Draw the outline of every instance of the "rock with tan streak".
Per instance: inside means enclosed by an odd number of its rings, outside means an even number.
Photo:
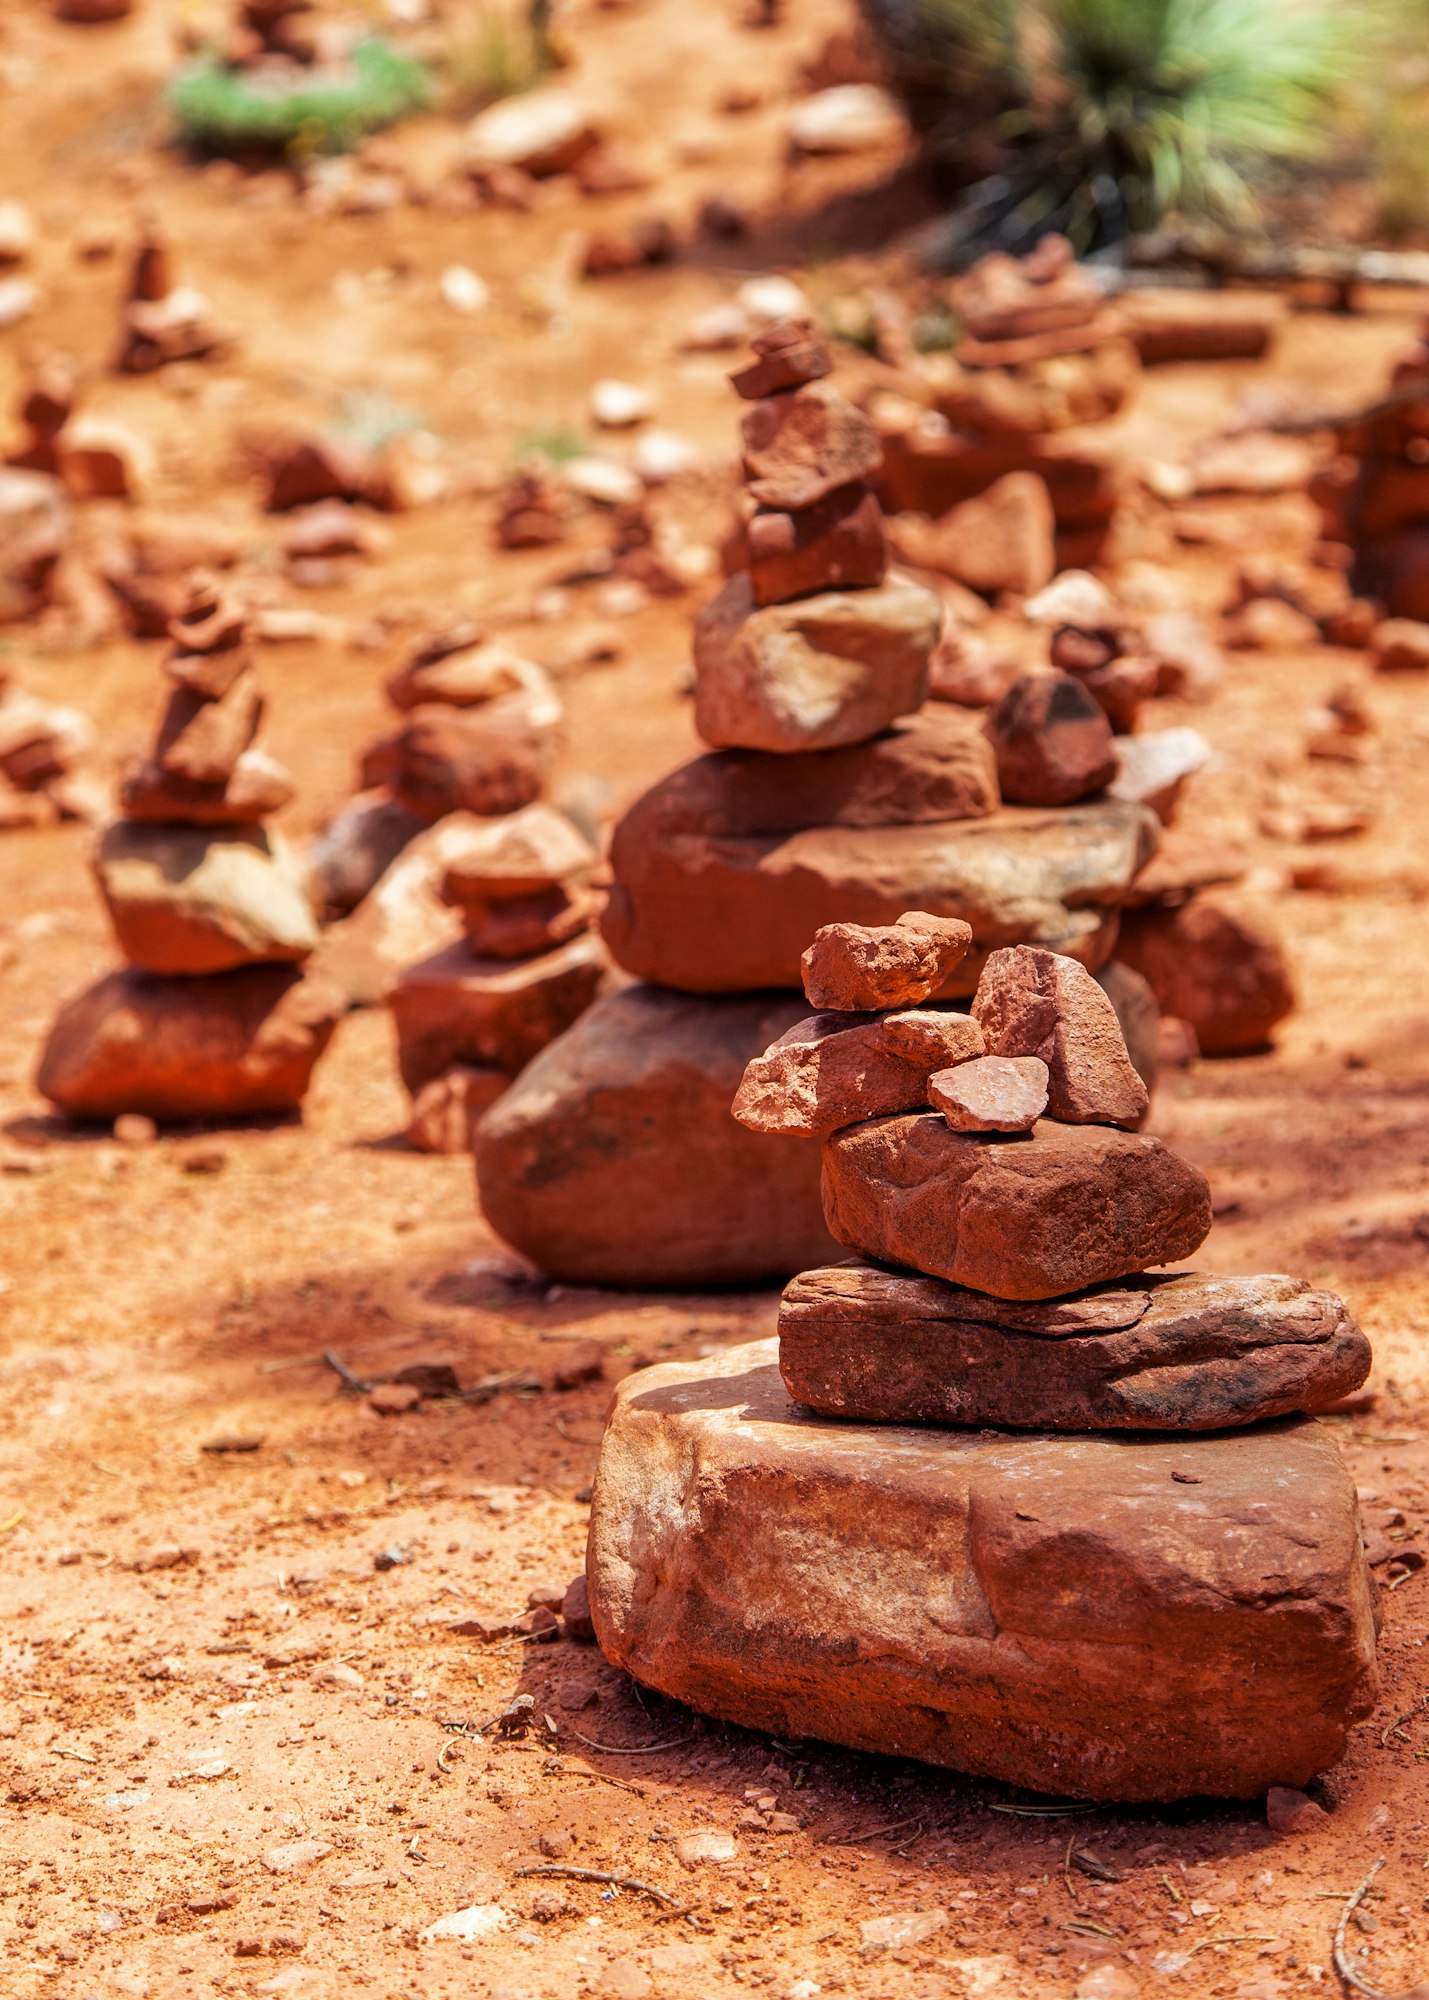
[[[430,702],[463,708],[476,707],[505,695],[526,694],[545,706],[559,705],[546,670],[501,641],[487,641],[434,656],[430,647],[423,649],[387,682],[387,694],[395,706],[406,711]]]
[[[779,1377],[772,1340],[637,1372],[618,1388],[595,1482],[587,1565],[592,1617],[606,1658],[639,1681],[703,1712],[786,1739],[813,1738],[924,1761],[1062,1797],[1159,1800],[1211,1795],[1259,1798],[1271,1783],[1301,1785],[1342,1756],[1351,1724],[1369,1712],[1376,1693],[1374,1617],[1352,1485],[1331,1437],[1310,1421],[1200,1438],[1013,1436],[827,1422],[793,1405]]]
[[[1048,1066],[1036,1057],[982,1056],[978,1059],[934,1075],[928,1085],[930,1101],[954,1131],[1017,1133],[1029,1130],[1046,1111],[1048,1098]]]
[[[873,927],[841,922],[821,927],[800,961],[805,994],[816,1009],[855,1011],[911,1008],[944,989],[954,969],[966,955],[972,942],[971,926],[961,921],[912,910],[901,915],[893,925]]]
[[[95,870],[121,951],[131,964],[154,973],[204,975],[262,963],[299,963],[319,944],[318,932],[297,866],[282,839],[258,827],[209,830],[178,825],[117,821],[104,832],[95,854]]]
[[[941,604],[931,591],[896,575],[875,589],[822,592],[784,604],[755,605],[749,572],[735,574],[695,622],[695,729],[715,748],[736,747],[787,753],[826,749],[866,741],[921,706],[927,696],[929,664],[942,624]]]
[[[1136,1125],[1148,1107],[1148,1092],[1131,1063],[1113,1004],[1085,968],[1066,956],[1028,946],[995,952],[984,966],[971,1007],[993,1056],[1038,1057],[1048,1066],[1049,1116],[1075,1124]]]
[[[982,1033],[967,1014],[938,1010],[917,1010],[910,1013],[877,1014],[819,1013],[792,1026],[748,1066],[733,1103],[733,1116],[752,1131],[822,1136],[858,1121],[927,1105],[932,1074],[982,1054]]]
[[[779,1320],[781,1374],[791,1394],[826,1416],[859,1421],[956,1423],[1026,1430],[1084,1431],[1126,1429],[1192,1432],[1222,1429],[1325,1408],[1363,1383],[1372,1362],[1370,1345],[1338,1297],[1286,1276],[1220,1277],[1204,1274],[1137,1278],[1043,1306],[1005,1303],[936,1279],[894,1273],[871,1265],[847,1264],[802,1274],[785,1289]]]
[[[443,900],[460,910],[468,943],[477,954],[511,960],[548,951],[590,927],[600,902],[588,881],[599,857],[569,819],[544,804],[536,804],[491,823],[488,836],[475,839],[446,871],[441,890]]]
[[[1009,1299],[1046,1299],[1193,1255],[1211,1228],[1210,1191],[1202,1173],[1153,1138],[1098,1125],[1070,1125],[1042,1119],[1027,1134],[1006,1138],[953,1132],[941,1115],[913,1113],[848,1127],[825,1142],[824,1211],[832,1235],[861,1254]]]
[[[119,788],[120,809],[128,820],[177,822],[190,826],[254,825],[288,804],[295,791],[289,772],[259,746],[251,745],[238,756],[227,778],[218,782],[188,779],[164,769],[155,759],[146,760],[126,771]]]
[[[802,510],[816,504],[837,489],[872,477],[882,461],[882,446],[874,424],[830,384],[816,384],[754,402],[741,423],[744,470],[750,493],[760,506],[778,510]]]
[[[162,1120],[272,1115],[296,1111],[346,1004],[343,994],[327,982],[289,966],[247,967],[206,979],[161,977],[129,967],[111,974],[61,1008],[41,1059],[36,1085],[43,1096],[73,1117],[109,1121],[128,1111]]]

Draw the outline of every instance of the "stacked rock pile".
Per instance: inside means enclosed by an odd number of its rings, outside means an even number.
[[[873,425],[828,384],[829,356],[805,323],[782,323],[757,339],[755,363],[734,378],[749,406],[742,429],[749,499],[747,558],[696,622],[695,724],[712,749],[647,791],[614,830],[603,934],[617,962],[641,982],[604,998],[538,1059],[479,1126],[475,1151],[483,1208],[494,1229],[549,1272],[578,1281],[642,1285],[745,1282],[785,1275],[828,1254],[816,1141],[798,1132],[761,1143],[730,1119],[729,1104],[750,1057],[799,1020],[800,955],[813,928],[835,920],[886,923],[911,906],[970,925],[974,948],[949,973],[943,996],[970,995],[989,951],[1031,942],[1071,954],[1112,982],[1154,1035],[1154,1004],[1141,980],[1109,967],[1120,905],[1157,842],[1156,817],[1137,801],[1090,795],[1108,774],[1099,768],[1050,806],[1000,806],[994,745],[973,712],[925,697],[943,613],[937,596],[888,567],[883,518],[869,486],[880,457]],[[1078,694],[1102,731],[1101,765],[1111,733],[1093,694]]]
[[[1339,1299],[1284,1276],[1153,1275],[1148,1268],[1192,1256],[1211,1228],[1210,1190],[1199,1171],[1136,1126],[1148,1102],[1104,994],[1081,965],[1052,951],[1014,946],[986,958],[968,1015],[925,1005],[970,943],[967,928],[910,912],[890,927],[826,926],[805,958],[806,990],[817,1011],[750,1064],[734,1109],[753,1131],[821,1137],[828,1227],[853,1259],[799,1275],[784,1291],[777,1338],[641,1373],[618,1394],[596,1480],[587,1560],[592,1617],[606,1656],[649,1685],[730,1721],[924,1760],[1046,1791],[1099,1799],[1247,1795],[1307,1779],[1336,1759],[1375,1694],[1375,1628],[1354,1492],[1331,1439],[1306,1417],[1362,1383],[1371,1350]]]
[[[573,823],[547,805],[533,804],[506,817],[475,825],[441,879],[441,900],[461,913],[463,939],[399,973],[386,995],[395,1023],[400,1074],[415,1103],[407,1137],[425,1151],[468,1151],[473,1124],[535,1055],[573,1022],[597,996],[606,976],[606,955],[591,928],[601,901],[591,882],[599,856]]]
[[[1364,596],[1379,601],[1394,618],[1429,621],[1429,464],[1426,460],[1429,421],[1429,339],[1420,339],[1399,359],[1385,396],[1339,425],[1337,456],[1317,472],[1310,489],[1321,510],[1323,535],[1354,549],[1356,586]]]
[[[132,269],[115,366],[120,373],[149,374],[176,361],[203,359],[223,353],[233,345],[234,333],[219,321],[209,300],[199,290],[173,283],[171,252],[154,218],[145,218]]]
[[[58,1107],[78,1117],[109,1118],[130,1111],[168,1119],[282,1113],[297,1108],[344,1004],[340,992],[300,970],[318,943],[318,930],[295,863],[282,840],[263,824],[293,793],[288,775],[255,741],[263,713],[239,603],[201,576],[184,611],[169,627],[173,644],[164,669],[173,684],[152,751],[122,780],[119,817],[101,835],[94,859],[98,882],[128,969],[108,976],[63,1007],[41,1059],[38,1088]]]

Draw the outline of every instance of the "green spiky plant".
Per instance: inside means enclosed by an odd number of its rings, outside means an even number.
[[[297,70],[250,76],[207,55],[174,80],[167,97],[184,143],[195,151],[233,156],[272,154],[294,159],[348,151],[367,134],[383,128],[428,102],[427,71],[419,61],[375,37],[358,44],[342,72]]]
[[[1355,31],[1351,12],[1332,13],[1329,0],[864,0],[864,10],[889,55],[891,70],[932,150],[962,183],[954,245],[967,256],[994,246],[1022,252],[1051,229],[1066,233],[1083,254],[1177,214],[1244,228],[1256,218],[1255,186],[1269,168],[1312,160],[1325,148],[1331,111],[1346,84]]]

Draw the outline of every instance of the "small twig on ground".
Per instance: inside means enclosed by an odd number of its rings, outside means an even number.
[[[582,1743],[603,1753],[627,1756],[639,1756],[652,1754],[677,1747],[691,1740],[689,1736],[646,1746],[627,1747],[606,1745],[588,1737],[572,1728],[569,1733]]]
[[[1410,1709],[1397,1717],[1383,1728],[1380,1739],[1381,1747],[1386,1747],[1391,1736],[1400,1730],[1429,1704],[1429,1692],[1426,1692]]]
[[[52,1754],[59,1757],[73,1759],[91,1765],[98,1765],[98,1758],[73,1748],[52,1747]]]
[[[322,1359],[325,1365],[338,1375],[344,1389],[356,1393],[368,1393],[372,1385],[354,1373],[332,1349],[323,1351]]]
[[[444,1773],[449,1772],[449,1766],[447,1760],[451,1752],[458,1747],[458,1739],[452,1735],[442,1746],[439,1752],[437,1763],[438,1768]]]
[[[1374,2000],[1386,2000],[1383,1990],[1368,1982],[1353,1968],[1345,1954],[1345,1939],[1349,1920],[1368,1893],[1377,1875],[1384,1865],[1384,1857],[1380,1857],[1374,1863],[1366,1876],[1345,1902],[1336,1926],[1333,1939],[1332,1960],[1335,1971],[1345,1986]]]
[[[921,1821],[916,1818],[909,1818],[902,1821],[891,1823],[866,1830],[861,1830],[851,1833],[831,1836],[826,1844],[835,1845],[848,1845],[864,1840],[870,1840],[901,1831],[912,1826],[921,1825]]]
[[[1078,1803],[1062,1805],[1027,1806],[987,1801],[988,1809],[1001,1813],[1035,1818],[1063,1816],[1093,1812],[1098,1809],[1094,1802]]]
[[[666,1892],[638,1878],[597,1870],[562,1864],[546,1864],[519,1868],[514,1872],[518,1878],[539,1877],[579,1880],[609,1885],[645,1895],[678,1914],[686,1914],[685,1906]]]
[[[646,1796],[646,1789],[641,1786],[605,1773],[587,1770],[572,1771],[567,1769],[564,1775],[612,1786],[642,1798]]]

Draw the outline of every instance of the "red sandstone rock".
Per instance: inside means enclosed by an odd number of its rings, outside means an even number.
[[[1010,808],[986,819],[878,827],[826,825],[787,835],[732,835],[685,824],[684,810],[705,779],[680,786],[689,768],[639,802],[616,829],[612,850],[614,881],[602,920],[602,931],[617,961],[638,976],[691,992],[716,993],[799,986],[801,958],[812,930],[832,921],[889,924],[912,905],[971,924],[975,944],[949,981],[949,994],[970,993],[989,951],[1011,943],[1036,943],[1100,969],[1114,948],[1117,912],[1130,881],[1153,852],[1156,822],[1146,809],[1102,801],[1046,812]]]
[[[1258,358],[1266,353],[1273,336],[1286,319],[1286,301],[1279,294],[1268,292],[1150,288],[1125,293],[1120,302],[1127,330],[1145,366],[1181,361],[1211,361]]]
[[[887,576],[888,554],[881,507],[871,489],[858,485],[838,490],[812,507],[795,512],[762,510],[751,519],[746,534],[753,598],[758,605],[786,602],[815,592],[878,587]]]
[[[69,513],[59,481],[36,472],[0,466],[0,625],[34,615],[50,602],[54,573],[69,537]]]
[[[952,1132],[941,1115],[913,1113],[846,1128],[824,1142],[825,1217],[832,1234],[850,1248],[883,1262],[902,1265],[1004,1298],[1048,1298],[1192,1255],[1210,1230],[1210,1193],[1203,1174],[1152,1138],[1097,1125],[1076,1126],[1041,1120],[1028,1135],[1002,1139]]]
[[[905,578],[891,577],[876,590],[824,591],[788,604],[755,605],[749,572],[735,574],[695,621],[695,729],[713,747],[740,747],[786,753],[833,748],[868,740],[923,704],[927,694],[929,662],[942,624],[941,605],[932,593]]]
[[[294,794],[293,781],[285,769],[259,747],[250,747],[238,757],[227,780],[215,784],[180,778],[150,759],[128,770],[119,786],[119,806],[127,819],[143,821],[171,821],[193,826],[256,825],[289,802]]]
[[[861,1120],[924,1107],[928,1102],[931,1073],[982,1053],[982,1035],[969,1016],[951,1011],[890,1016],[895,1022],[918,1022],[915,1031],[890,1039],[882,1015],[819,1013],[794,1025],[749,1064],[733,1102],[733,1116],[752,1131],[822,1136]]]
[[[1384,619],[1375,627],[1371,643],[1375,668],[1380,671],[1422,671],[1429,667],[1429,623],[1409,618]]]
[[[358,445],[325,435],[293,440],[272,449],[267,468],[266,508],[274,512],[309,507],[328,500],[363,501],[381,509],[391,509],[398,503],[391,481],[371,454]]]
[[[42,1055],[37,1080],[39,1092],[72,1117],[110,1121],[123,1112],[139,1112],[159,1120],[272,1115],[298,1109],[314,1068],[347,1004],[343,994],[327,982],[287,966],[259,966],[202,979],[162,977],[128,968],[110,975],[63,1006]]]
[[[502,696],[523,694],[540,704],[559,705],[546,670],[501,641],[488,641],[434,654],[428,646],[387,682],[386,693],[398,709],[409,710],[431,702],[465,708],[479,706]]]
[[[904,913],[893,925],[874,927],[840,922],[822,927],[801,959],[804,991],[814,1008],[852,1011],[911,1008],[944,988],[955,966],[965,957],[972,941],[971,928],[964,922],[915,911]]]
[[[1000,1302],[935,1279],[902,1275],[867,1265],[847,1264],[799,1275],[785,1291],[779,1319],[781,1373],[790,1394],[827,1416],[854,1421],[951,1423],[1055,1431],[1122,1429],[1205,1431],[1325,1408],[1366,1379],[1372,1359],[1369,1343],[1337,1297],[1282,1276],[1131,1278],[1123,1288],[1086,1293],[1050,1308]],[[1061,1306],[1071,1324],[1058,1328],[1038,1323]],[[983,1066],[975,1062],[951,1074],[962,1077]]]
[[[502,696],[472,710],[433,705],[414,709],[392,744],[391,790],[402,806],[430,824],[457,810],[493,816],[514,811],[534,801],[542,788],[554,750],[554,731],[542,713],[523,696]]]
[[[751,494],[761,506],[783,511],[807,508],[839,488],[871,477],[878,470],[883,453],[878,434],[868,418],[830,385],[815,385],[755,402],[742,420],[744,469]]]
[[[1048,1065],[1049,1116],[1073,1124],[1136,1125],[1148,1107],[1148,1091],[1132,1066],[1112,1003],[1083,966],[1057,953],[1022,947],[993,953],[983,970],[971,1009],[983,1031],[989,1053],[1002,1056],[1037,1056]]]
[[[959,1132],[994,1132],[1015,1133],[1029,1130],[1048,1108],[1048,1074],[1046,1064],[1036,1057],[984,1056],[936,1074],[928,1082],[930,1104],[942,1113],[951,1130]]]
[[[251,745],[262,717],[264,704],[253,678],[245,675],[235,680],[221,699],[211,699],[182,685],[171,693],[155,744],[154,759],[167,775],[196,784],[224,785],[232,775],[240,756]]]
[[[576,1283],[693,1286],[759,1283],[832,1256],[819,1195],[819,1142],[746,1132],[729,1112],[747,1064],[805,1012],[802,996],[702,1000],[638,985],[599,999],[568,1033],[542,1052],[480,1124],[475,1150],[482,1207],[493,1229],[545,1271]]]
[[[1149,982],[1163,1014],[1190,1023],[1204,1055],[1228,1055],[1265,1047],[1276,1024],[1294,1008],[1294,993],[1283,951],[1265,906],[1254,898],[1210,890],[1178,908],[1146,908],[1126,913],[1117,954]]]
[[[318,932],[296,867],[280,838],[256,827],[202,828],[121,820],[106,828],[95,853],[95,871],[122,953],[131,964],[161,975],[210,974],[252,964],[303,961],[318,944]]]
[[[997,480],[984,493],[957,506],[937,523],[934,567],[989,598],[1008,591],[1027,596],[1044,588],[1055,571],[1053,507],[1044,481],[1032,472],[1012,472]]]
[[[808,321],[783,321],[754,336],[751,343],[759,359],[730,376],[731,383],[742,400],[754,402],[775,394],[798,389],[829,374],[833,365],[827,348]]]
[[[777,1376],[774,1342],[759,1342],[701,1361],[643,1369],[618,1389],[595,1483],[587,1571],[596,1634],[611,1665],[695,1708],[783,1738],[816,1738],[942,1765],[1060,1796],[1113,1799],[1262,1795],[1269,1784],[1301,1785],[1343,1754],[1351,1723],[1368,1713],[1375,1695],[1374,1622],[1352,1487],[1332,1438],[1312,1422],[1198,1438],[1006,1436],[827,1422],[794,1407]]]
[[[996,756],[1000,791],[1006,802],[1034,806],[1067,805],[1104,789],[1118,769],[1110,723],[1096,698],[1070,674],[1027,674],[1012,684],[988,718],[987,729]]]
[[[1266,1796],[1266,1820],[1270,1831],[1276,1834],[1312,1834],[1328,1824],[1329,1814],[1301,1789],[1287,1786],[1273,1785],[1268,1788]]]
[[[599,994],[606,975],[606,961],[596,938],[578,937],[555,951],[514,963],[478,958],[464,941],[403,970],[386,994],[397,1035],[399,1069],[406,1088],[413,1093],[457,1064],[500,1069],[512,1077],[577,1019]]]

